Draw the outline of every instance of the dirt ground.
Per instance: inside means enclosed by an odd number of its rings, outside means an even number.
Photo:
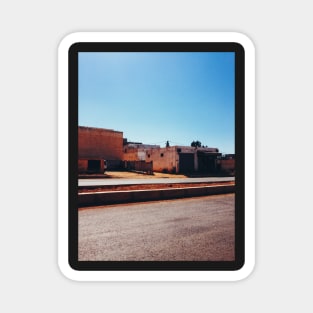
[[[186,178],[187,176],[180,174],[159,173],[155,172],[152,175],[140,173],[131,172],[121,171],[106,171],[105,174],[105,176],[112,178],[133,178],[140,179],[163,178]]]

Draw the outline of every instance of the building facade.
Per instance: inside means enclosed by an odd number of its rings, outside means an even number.
[[[103,173],[107,162],[112,164],[117,163],[119,164],[123,157],[123,132],[107,129],[79,126],[78,129],[78,169],[79,173]]]
[[[139,161],[152,162],[153,166],[153,171],[159,172],[178,173],[190,173],[199,172],[213,174],[217,172],[217,160],[221,155],[216,148],[198,148],[186,146],[174,146],[161,148],[160,146],[152,146],[142,145],[130,146],[126,145],[123,149],[124,155],[122,160],[129,161]]]
[[[235,154],[227,154],[225,155],[224,155],[218,160],[217,165],[219,170],[221,174],[233,176],[235,176]]]
[[[211,175],[219,174],[223,172],[233,174],[235,170],[235,164],[234,155],[230,155],[223,157],[217,148],[211,148],[184,146],[169,146],[161,148],[159,145],[148,145],[140,143],[127,142],[127,139],[123,139],[123,132],[110,129],[105,129],[92,127],[78,126],[78,170],[79,174],[90,173],[104,173],[105,170],[122,169],[141,171],[150,173],[154,171],[158,172],[177,173],[201,173]]]

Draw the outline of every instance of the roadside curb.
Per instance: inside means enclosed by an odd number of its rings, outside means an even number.
[[[142,190],[121,191],[105,192],[82,193],[78,194],[78,207],[96,206],[100,205],[115,204],[148,201],[176,199],[180,198],[201,196],[222,194],[231,193],[235,192],[235,185],[217,185],[213,186],[195,187],[162,189]]]

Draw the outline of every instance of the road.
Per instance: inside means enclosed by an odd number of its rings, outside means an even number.
[[[113,205],[101,207],[79,209],[79,260],[100,261],[190,261],[227,261],[234,260],[234,193],[225,195],[210,196],[177,200],[158,201],[152,202],[121,205]]]
[[[229,181],[233,181],[236,179],[233,177],[204,177],[200,178],[163,178],[131,179],[116,178],[92,179],[78,179],[78,186],[94,186],[115,185],[139,184],[151,184],[174,183],[185,183],[208,182],[214,182]]]

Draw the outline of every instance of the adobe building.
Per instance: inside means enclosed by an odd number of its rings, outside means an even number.
[[[78,129],[78,173],[103,173],[105,169],[105,160],[110,163],[119,165],[123,157],[123,132],[107,129],[79,126]]]
[[[222,156],[217,148],[211,148],[184,146],[170,146],[162,148],[158,145],[148,145],[137,142],[127,142],[127,138],[123,139],[123,132],[110,129],[103,129],[101,128],[78,126],[78,168],[79,174],[90,173],[104,173],[105,169],[125,169],[149,172],[188,173],[202,173],[212,175],[222,173],[229,174],[233,174],[235,169],[235,155]]]
[[[128,161],[148,161],[147,158],[147,151],[151,151],[153,149],[160,149],[160,145],[150,145],[139,143],[127,142],[127,138],[124,143],[123,152],[124,152],[123,156],[123,160]]]
[[[139,145],[128,145],[124,146],[124,153],[123,160],[128,161],[139,161],[152,162],[153,166],[153,171],[159,172],[180,173],[191,173],[198,172],[210,174],[216,173],[218,169],[217,164],[217,160],[221,155],[217,148],[198,148],[187,146],[173,146],[162,148],[159,146],[150,146],[137,144]]]
[[[217,164],[219,171],[223,174],[233,176],[235,175],[235,154],[225,154],[227,155],[223,155],[217,162]]]

